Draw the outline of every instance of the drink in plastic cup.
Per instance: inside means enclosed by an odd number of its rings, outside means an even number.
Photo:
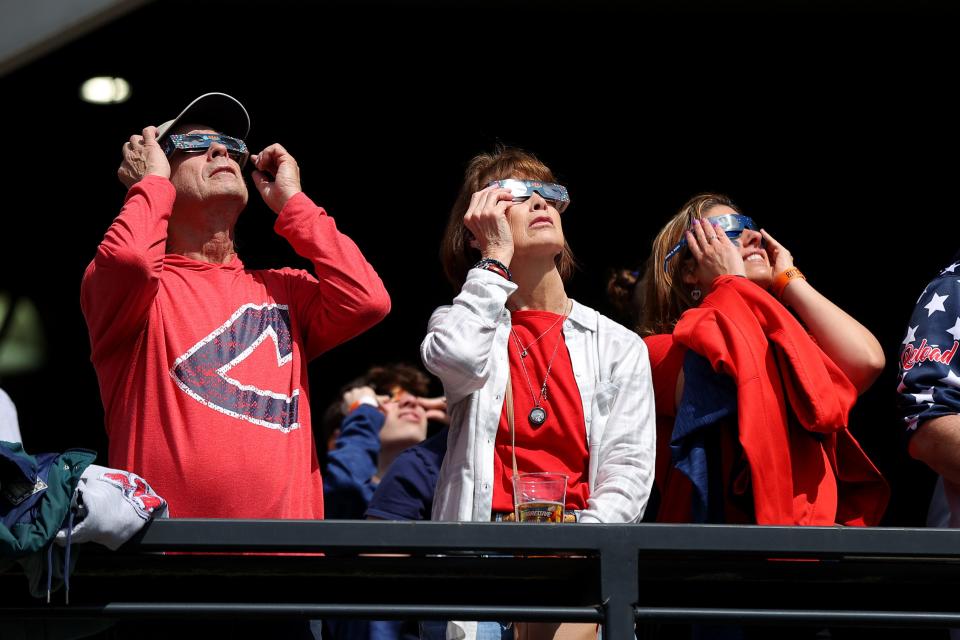
[[[521,473],[514,477],[514,500],[518,521],[522,522],[543,523],[563,523],[565,499],[567,483],[567,475],[559,473],[539,472],[537,473]]]

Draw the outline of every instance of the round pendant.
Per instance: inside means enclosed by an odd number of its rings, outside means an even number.
[[[533,427],[539,427],[544,423],[547,417],[547,414],[545,409],[539,406],[535,406],[530,412],[528,416],[528,420]]]

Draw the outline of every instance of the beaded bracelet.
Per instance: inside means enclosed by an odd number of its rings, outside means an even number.
[[[475,264],[472,268],[478,268],[490,271],[496,273],[509,281],[512,281],[512,274],[508,267],[498,260],[491,258],[483,258]]]
[[[777,299],[781,299],[784,291],[791,280],[798,279],[806,280],[806,278],[798,268],[792,267],[776,275],[772,286],[773,294]]]

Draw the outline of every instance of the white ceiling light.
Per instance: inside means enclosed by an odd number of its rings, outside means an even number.
[[[103,76],[91,78],[84,82],[80,90],[81,97],[84,101],[96,104],[108,104],[125,102],[130,96],[130,85],[124,78]]]

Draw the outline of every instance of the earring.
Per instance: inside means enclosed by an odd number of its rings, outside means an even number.
[[[702,295],[702,291],[698,288],[694,288],[691,292],[691,296],[694,301],[698,301],[701,297]]]

